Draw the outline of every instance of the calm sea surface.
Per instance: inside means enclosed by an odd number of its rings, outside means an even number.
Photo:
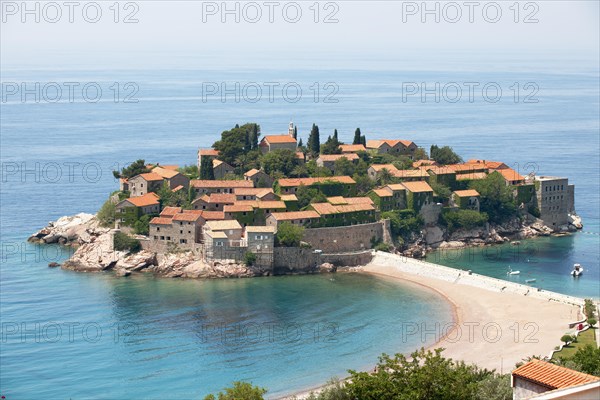
[[[259,122],[264,133],[283,133],[293,118],[305,143],[312,123],[319,123],[322,139],[337,127],[341,140],[350,141],[357,126],[370,138],[402,136],[427,148],[433,143],[451,146],[466,158],[501,160],[521,171],[566,176],[576,185],[576,207],[586,227],[570,237],[527,240],[518,248],[508,245],[483,252],[435,253],[428,260],[506,279],[507,266],[522,273],[513,280],[537,279],[535,285],[567,294],[599,298],[599,78],[597,66],[566,66],[520,67],[448,71],[374,70],[240,70],[156,71],[16,70],[2,71],[3,90],[7,82],[56,83],[64,89],[60,102],[48,102],[57,95],[49,85],[39,102],[10,95],[1,105],[1,156],[2,160],[0,306],[2,325],[0,387],[6,398],[198,398],[237,379],[251,380],[280,394],[315,385],[350,368],[368,368],[381,352],[408,351],[427,343],[401,336],[403,322],[451,321],[450,308],[434,294],[370,277],[351,275],[290,277],[205,282],[161,279],[141,276],[118,280],[109,274],[83,274],[47,268],[48,262],[67,259],[67,251],[53,246],[40,247],[24,243],[27,235],[62,215],[96,211],[117,184],[110,171],[138,158],[169,164],[193,164],[197,147],[209,147],[219,134],[236,123]],[[493,104],[478,91],[471,102],[464,82],[492,83],[503,91],[500,99]],[[230,93],[223,103],[219,94],[206,96],[207,82],[227,82],[229,89],[240,83],[237,102]],[[440,82],[439,97],[402,96],[425,81],[430,89]],[[80,87],[94,81],[103,89],[98,103],[85,102]],[[573,262],[582,262],[587,272],[575,281],[568,274]],[[285,84],[303,90],[298,102],[291,88],[286,102],[280,91]],[[136,104],[121,101],[132,91],[129,81],[137,85]],[[70,102],[64,82],[80,82]],[[537,104],[522,102],[535,91],[526,83],[535,83]],[[271,103],[266,84],[279,82]],[[455,102],[456,94],[454,83],[463,88],[462,98]],[[519,100],[515,102],[515,82],[519,83]],[[262,97],[257,100],[256,85],[262,87]]]

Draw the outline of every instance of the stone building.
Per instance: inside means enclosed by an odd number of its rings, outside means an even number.
[[[275,180],[263,171],[255,169],[252,169],[244,173],[244,179],[248,181],[252,181],[256,188],[271,188]]]
[[[197,166],[199,172],[201,169],[202,158],[207,158],[214,159],[219,156],[219,151],[216,150],[211,148],[212,149],[200,149],[198,150],[197,159]]]
[[[387,154],[402,155],[406,156],[412,160],[416,151],[418,147],[414,142],[407,140],[395,140],[383,139],[381,140],[368,140],[366,144],[366,148],[370,150],[376,150],[380,154]]]
[[[150,221],[149,236],[154,245],[158,244],[166,246],[170,244],[182,249],[193,249],[195,243],[200,243],[202,223],[201,215],[194,213],[186,213],[180,212],[170,216],[162,215],[154,218]]]
[[[477,191],[472,189],[466,190],[457,190],[452,193],[451,200],[451,205],[463,209],[478,211],[480,210],[480,195]]]
[[[359,158],[357,154],[351,153],[346,153],[344,154],[329,154],[325,155],[325,154],[321,155],[317,158],[316,162],[318,166],[326,168],[335,173],[335,162],[340,159],[344,158],[354,163],[358,162]]]
[[[259,145],[260,149],[263,154],[275,150],[288,149],[295,152],[297,147],[297,141],[290,135],[268,135],[263,137]]]
[[[233,193],[234,188],[250,188],[254,187],[253,181],[243,180],[191,180],[190,184],[195,192],[196,196],[200,196],[204,194],[219,193]]]
[[[568,215],[575,212],[574,205],[574,185],[569,185],[567,178],[548,176],[535,176],[535,182],[537,207],[544,224],[551,228],[558,230],[563,225],[568,224]]]
[[[227,174],[231,174],[234,173],[234,169],[232,166],[225,162],[217,159],[213,159],[212,161],[213,165],[213,171],[214,177],[216,180],[223,179]]]
[[[142,215],[151,214],[158,214],[160,211],[159,197],[154,193],[148,193],[141,196],[128,198],[121,201],[115,206],[115,221],[117,226],[132,226]]]
[[[142,196],[150,192],[157,192],[162,187],[163,183],[163,177],[157,173],[151,172],[137,175],[133,177],[129,178],[128,183],[130,192],[132,197],[137,197]]]
[[[266,217],[266,225],[275,227],[277,229],[279,225],[284,222],[288,222],[294,225],[303,226],[309,226],[320,218],[319,214],[313,210],[307,211],[281,212],[272,213]]]
[[[168,187],[172,190],[180,186],[186,188],[190,187],[189,186],[190,179],[176,170],[171,169],[158,166],[152,169],[152,172],[162,177],[165,182],[167,183]]]

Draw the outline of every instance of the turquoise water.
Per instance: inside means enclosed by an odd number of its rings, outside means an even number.
[[[543,174],[566,175],[576,186],[576,207],[585,224],[584,232],[565,238],[537,239],[535,260],[528,263],[510,256],[496,263],[475,258],[468,267],[482,273],[503,278],[508,264],[524,273],[518,280],[532,275],[542,287],[568,294],[600,297],[598,279],[600,233],[599,218],[599,74],[596,64],[553,65],[551,61],[533,65],[497,63],[481,68],[470,67],[422,71],[398,68],[385,70],[150,70],[138,71],[42,70],[9,70],[2,73],[3,82],[100,82],[105,94],[98,104],[80,101],[56,103],[7,101],[0,112],[2,174],[0,219],[1,224],[0,311],[3,336],[0,355],[0,388],[9,399],[49,397],[138,398],[193,398],[237,379],[251,379],[278,392],[315,385],[347,368],[370,367],[382,351],[408,351],[422,343],[402,343],[397,331],[405,319],[449,320],[448,311],[436,296],[368,277],[338,274],[335,281],[319,276],[197,282],[147,278],[117,279],[105,274],[83,274],[47,268],[47,262],[64,260],[69,254],[54,247],[39,247],[24,243],[29,234],[62,215],[96,211],[117,184],[110,171],[138,158],[170,164],[195,164],[197,147],[208,147],[222,131],[238,123],[257,121],[265,133],[284,133],[292,117],[305,143],[312,122],[318,123],[323,136],[337,127],[341,140],[350,141],[357,126],[369,137],[406,137],[427,148],[433,143],[450,145],[466,158],[500,159],[524,173],[528,162]],[[402,82],[498,82],[507,94],[513,82],[537,82],[539,103],[514,103],[509,96],[494,104],[481,101],[440,102],[402,101]],[[284,325],[339,323],[338,343],[305,340],[244,343],[202,338],[202,327],[223,323],[266,322]],[[202,82],[297,82],[306,93],[300,101],[221,102],[217,97],[202,102]],[[22,340],[13,323],[31,328],[36,322],[50,330],[53,322],[85,325],[91,338],[97,323],[103,334],[97,343],[85,339],[80,331],[72,343],[63,336],[56,342],[32,343],[31,333]],[[137,82],[139,103],[113,103],[109,87],[114,83]],[[336,82],[338,103],[315,102],[309,87],[315,83]],[[566,274],[574,261],[586,266],[586,274],[576,282]],[[115,344],[113,335],[115,327],[125,329]]]

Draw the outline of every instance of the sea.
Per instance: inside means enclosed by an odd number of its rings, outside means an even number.
[[[62,262],[70,255],[67,248],[27,244],[26,237],[57,218],[82,212],[94,213],[119,184],[111,172],[137,159],[181,166],[195,163],[198,148],[208,148],[225,129],[248,122],[260,123],[262,134],[286,133],[291,120],[305,144],[313,122],[319,126],[322,141],[337,128],[341,140],[350,143],[357,127],[369,138],[407,138],[427,149],[433,144],[450,146],[465,159],[501,160],[519,172],[568,177],[576,188],[576,208],[585,225],[581,231],[565,237],[546,237],[486,248],[429,254],[428,261],[518,282],[566,294],[600,298],[600,215],[599,208],[600,134],[599,71],[597,61],[557,62],[550,57],[525,64],[514,61],[421,68],[390,62],[369,67],[353,62],[335,69],[313,67],[253,68],[237,65],[230,67],[108,70],[89,68],[42,69],[15,68],[2,70],[1,133],[1,223],[0,314],[1,318],[0,391],[8,399],[54,398],[129,399],[135,398],[196,399],[241,379],[268,388],[272,398],[321,384],[332,376],[347,376],[347,369],[371,369],[381,353],[408,352],[433,343],[435,336],[406,335],[408,325],[452,322],[451,308],[440,296],[422,288],[358,274],[346,274],[201,281],[156,278],[142,275],[119,279],[109,273],[87,274],[48,268],[48,262]],[[586,271],[576,280],[568,274],[577,261]],[[507,276],[508,268],[522,272],[517,276]]]

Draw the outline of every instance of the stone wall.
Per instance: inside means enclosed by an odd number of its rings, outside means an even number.
[[[320,264],[321,264],[320,255],[321,254],[315,253],[313,249],[309,249],[293,247],[276,247],[273,254],[274,274],[278,274],[309,273],[317,272]]]
[[[421,207],[419,213],[423,218],[425,225],[436,225],[438,222],[440,213],[442,209],[442,204],[430,203]]]
[[[379,222],[363,224],[348,226],[319,228],[305,229],[303,241],[312,245],[313,249],[318,249],[325,253],[333,253],[352,252],[370,249],[372,240],[381,241],[384,239],[384,223]]]
[[[336,266],[354,266],[365,265],[369,263],[373,258],[373,254],[371,250],[366,250],[366,251],[350,253],[324,254],[321,255],[321,263],[330,263]]]

